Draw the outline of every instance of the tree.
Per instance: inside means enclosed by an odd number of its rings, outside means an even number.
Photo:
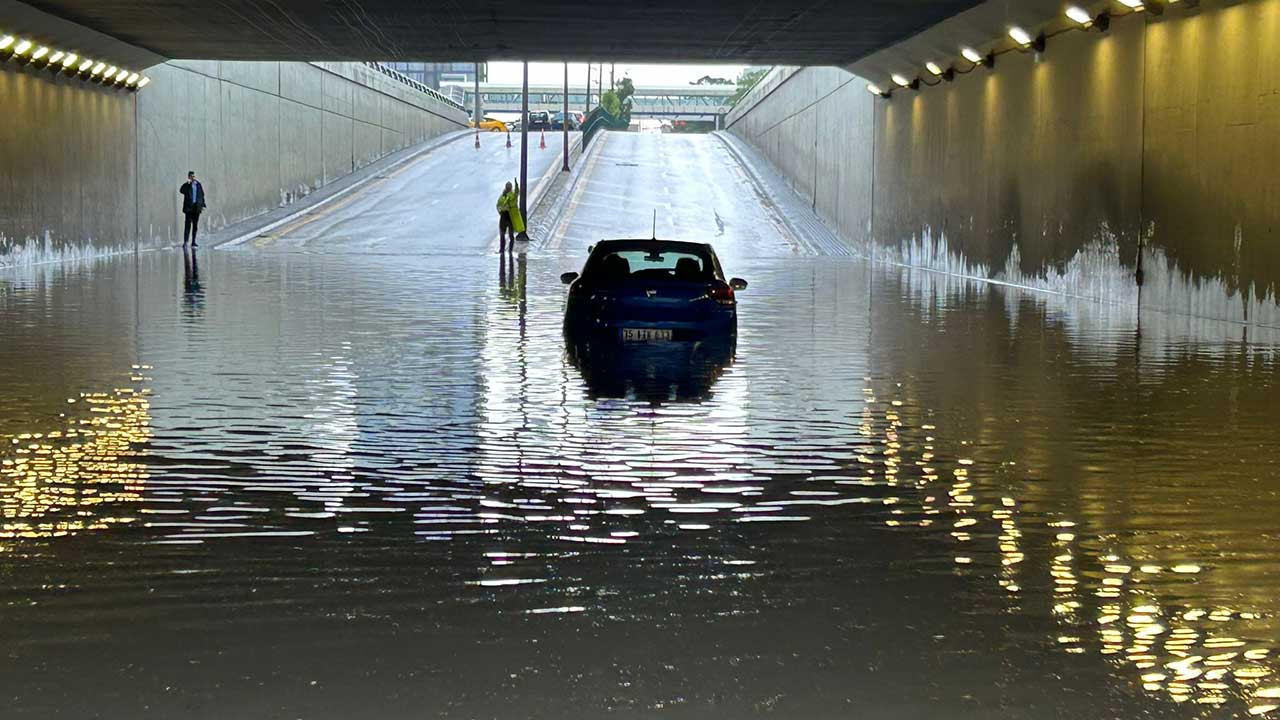
[[[600,105],[608,112],[616,118],[620,115],[622,104],[616,92],[612,90],[608,90],[602,95]]]
[[[691,85],[731,85],[735,83],[731,80],[726,78],[714,77],[705,74],[704,76],[694,81],[690,82]]]
[[[633,82],[630,77],[624,76],[618,83],[614,91],[620,104],[624,103],[634,94],[635,90]]]
[[[759,82],[768,74],[771,68],[747,68],[740,73],[737,79],[735,92],[729,99],[728,103],[730,107],[734,106]]]

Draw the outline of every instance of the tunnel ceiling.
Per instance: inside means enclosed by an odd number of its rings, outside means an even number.
[[[546,0],[415,2],[403,0],[217,0],[213,2],[180,2],[172,0],[43,0],[28,4],[168,58],[258,60],[483,60],[495,59],[632,61],[636,62],[707,61],[797,65],[842,65],[897,42],[977,3],[972,0],[774,1],[692,0],[645,0],[641,2]]]

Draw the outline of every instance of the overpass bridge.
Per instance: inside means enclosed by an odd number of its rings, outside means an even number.
[[[977,4],[977,0],[916,0],[905,6],[898,3],[816,3],[811,0],[778,0],[768,3],[726,3],[719,0],[652,0],[644,3],[571,1],[510,4],[489,0],[449,4],[434,2],[403,3],[399,0],[317,3],[312,0],[222,0],[214,12],[193,11],[191,4],[160,0],[0,0],[0,19],[26,16],[15,28],[49,42],[60,39],[52,24],[31,25],[28,10],[35,10],[166,58],[280,61],[390,61],[414,59],[681,62],[697,61],[811,65],[840,65],[911,36],[944,19]]]
[[[709,120],[725,115],[730,109],[729,100],[737,90],[735,85],[685,85],[681,86],[638,86],[631,97],[633,117],[648,117],[678,120]],[[484,112],[521,112],[522,87],[517,84],[480,83],[481,104]],[[563,108],[564,96],[563,85],[531,85],[529,89],[529,110],[555,112]],[[589,104],[586,87],[571,85],[569,89],[569,110],[580,110],[600,104],[599,93],[592,87]],[[459,85],[464,98],[463,107],[474,108],[475,92],[471,85]]]

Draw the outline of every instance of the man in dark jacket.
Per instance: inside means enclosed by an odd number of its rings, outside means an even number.
[[[196,178],[194,171],[189,171],[186,182],[180,186],[179,193],[183,198],[183,212],[185,216],[184,237],[184,247],[189,240],[192,247],[197,247],[196,239],[198,228],[199,216],[206,206],[205,195],[203,187]]]

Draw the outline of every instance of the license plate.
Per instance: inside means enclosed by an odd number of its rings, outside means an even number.
[[[672,331],[668,329],[640,328],[622,328],[622,339],[625,341],[641,341],[672,340]]]

